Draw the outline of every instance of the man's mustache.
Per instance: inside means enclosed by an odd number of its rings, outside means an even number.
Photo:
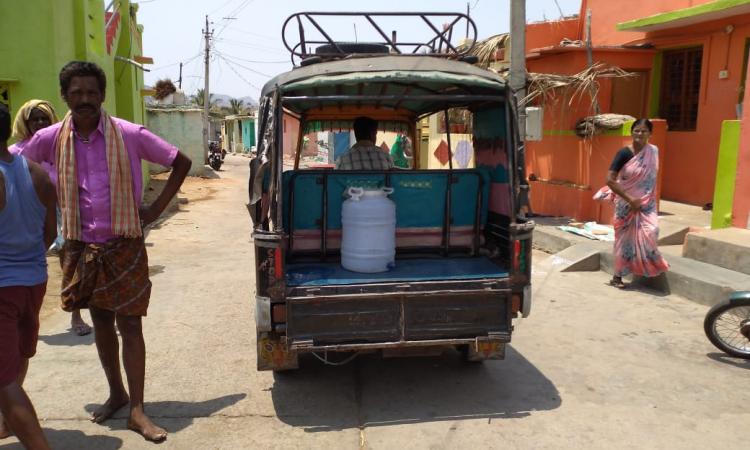
[[[91,111],[95,111],[96,109],[97,108],[93,105],[87,104],[83,105],[81,105],[75,108],[75,111],[87,111],[85,110]]]

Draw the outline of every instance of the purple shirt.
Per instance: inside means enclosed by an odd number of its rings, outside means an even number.
[[[83,241],[90,243],[103,243],[115,238],[111,230],[111,206],[109,178],[103,129],[103,122],[100,118],[99,126],[89,137],[89,141],[84,141],[73,129],[79,190],[79,203],[82,237]],[[141,161],[145,160],[165,166],[171,166],[178,152],[177,148],[149,131],[141,125],[131,123],[118,118],[112,118],[120,128],[125,146],[130,160],[134,198],[140,207],[142,188]],[[37,132],[23,147],[20,153],[29,159],[42,164],[46,162],[54,167],[56,153],[55,144],[63,122],[59,122]]]
[[[57,183],[57,172],[55,169],[55,165],[46,161],[41,162],[41,167],[46,171],[54,185],[58,184]],[[29,138],[18,142],[8,147],[9,152],[12,154],[21,154],[26,146],[29,142],[31,138]]]

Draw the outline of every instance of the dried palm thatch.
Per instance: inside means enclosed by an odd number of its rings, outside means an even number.
[[[509,34],[505,33],[506,34],[499,34],[477,42],[471,51],[470,54],[478,57],[478,62],[474,65],[484,68],[489,68],[490,64],[496,60],[496,55],[498,50],[505,49],[510,41]]]
[[[590,67],[574,75],[566,75],[543,73],[528,73],[528,95],[520,102],[525,105],[537,99],[542,104],[555,99],[560,92],[571,93],[568,104],[570,107],[576,99],[581,99],[584,93],[588,93],[593,103],[597,99],[599,88],[599,78],[616,78],[633,76],[634,75],[618,67],[612,66],[597,62]]]
[[[629,115],[610,113],[605,113],[582,118],[576,123],[575,132],[580,137],[586,137],[601,132],[601,130],[611,130],[621,128],[625,122],[636,120],[635,118]]]
[[[176,92],[176,87],[170,79],[161,79],[156,82],[155,87],[155,91],[154,98],[158,100],[162,100],[172,93]]]

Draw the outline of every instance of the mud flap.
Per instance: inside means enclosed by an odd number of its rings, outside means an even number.
[[[298,356],[297,351],[289,350],[286,342],[282,342],[280,337],[266,332],[257,333],[257,368],[259,371],[270,370],[277,371],[298,369]]]
[[[474,343],[467,346],[468,350],[465,356],[466,360],[476,362],[490,359],[501,360],[505,358],[505,343],[492,340],[478,340]]]

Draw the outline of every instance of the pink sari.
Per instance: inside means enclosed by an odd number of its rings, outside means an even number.
[[[658,250],[658,215],[656,205],[656,183],[658,168],[658,148],[651,144],[646,144],[642,150],[625,164],[619,172],[617,180],[628,195],[639,200],[641,207],[640,212],[634,213],[626,200],[615,194],[606,185],[593,196],[594,200],[612,200],[615,204],[614,231],[615,229],[614,262],[615,276],[624,276],[630,274],[648,277],[654,277],[668,270],[669,266]]]

